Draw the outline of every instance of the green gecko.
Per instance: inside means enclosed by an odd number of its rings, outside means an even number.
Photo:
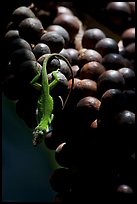
[[[44,60],[42,68],[42,72],[43,73],[38,72],[38,74],[31,80],[30,84],[35,87],[35,88],[40,89],[41,93],[37,103],[38,112],[37,121],[38,119],[38,124],[34,130],[32,134],[33,134],[33,138],[32,140],[33,146],[37,146],[40,142],[41,143],[45,135],[46,134],[50,131],[51,123],[53,119],[54,115],[53,114],[54,102],[52,97],[50,94],[50,90],[54,88],[58,82],[58,78],[57,76],[58,68],[57,70],[52,72],[52,74],[54,78],[54,79],[49,85],[48,78],[47,70],[46,68],[49,61],[55,58],[58,58],[64,60],[67,64],[71,72],[72,78],[72,85],[70,89],[67,97],[64,103],[63,109],[64,108],[69,97],[69,96],[74,84],[74,80],[73,73],[71,66],[68,60],[63,56],[57,53],[52,53],[46,58]],[[39,78],[42,73],[42,76],[42,84],[37,83],[37,81]]]

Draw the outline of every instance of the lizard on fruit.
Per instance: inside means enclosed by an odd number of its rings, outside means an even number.
[[[35,128],[33,132],[33,136],[32,143],[33,141],[33,146],[37,146],[43,139],[45,135],[46,134],[50,131],[51,123],[53,119],[54,115],[53,114],[54,102],[52,97],[50,94],[50,90],[54,88],[58,82],[58,78],[57,73],[59,69],[52,71],[52,74],[54,78],[54,79],[49,85],[48,78],[47,69],[47,65],[49,61],[55,58],[58,58],[64,60],[67,64],[71,72],[72,78],[72,85],[70,89],[67,97],[64,103],[63,108],[64,108],[68,99],[70,95],[70,93],[73,87],[74,81],[73,72],[70,64],[68,60],[63,56],[57,53],[53,53],[48,56],[48,57],[44,59],[42,69],[42,73],[39,71],[37,75],[31,80],[30,84],[35,87],[35,88],[40,89],[41,93],[37,103],[38,113],[37,120],[38,118],[38,124]],[[40,75],[42,75],[42,84],[37,83],[38,78],[39,80]]]

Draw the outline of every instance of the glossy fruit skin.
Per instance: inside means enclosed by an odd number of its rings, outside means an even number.
[[[95,46],[98,41],[106,37],[105,33],[100,29],[96,28],[91,28],[93,29],[89,29],[85,30],[85,31],[82,38],[82,47],[85,48],[90,49],[94,49]]]
[[[78,64],[80,68],[85,64],[89,62],[94,61],[101,63],[102,61],[102,57],[100,53],[95,50],[91,49],[82,49],[80,53],[79,51],[78,60]]]
[[[79,120],[81,124],[81,122],[85,123],[84,122],[88,123],[89,121],[92,122],[96,119],[97,119],[98,115],[98,113],[100,105],[101,102],[96,98],[91,96],[89,96],[82,98],[77,104],[77,110],[76,110],[78,118],[77,120]]]
[[[105,118],[107,113],[111,114],[123,109],[124,105],[124,98],[122,90],[118,89],[111,88],[113,89],[109,89],[105,91],[101,98],[101,103],[99,111],[100,111],[100,116],[102,115],[103,118]]]
[[[55,158],[59,165],[63,167],[68,167],[66,168],[73,166],[74,164],[74,159],[71,147],[66,143],[61,143],[57,148],[55,152]]]
[[[19,35],[19,31],[17,29],[15,30],[10,29],[12,30],[7,31],[5,35],[4,36],[4,41],[6,44],[6,46],[9,46],[12,41],[20,37]]]
[[[118,89],[116,89],[112,88],[105,91],[100,100],[101,102],[99,110],[99,115],[97,119],[97,123],[101,123],[98,125],[100,125],[105,128],[112,128],[113,124],[113,119],[115,114],[120,111],[123,110],[124,105],[125,107],[125,102],[122,90]]]
[[[128,59],[133,63],[133,68],[134,70],[135,60],[135,42],[128,44],[124,49],[122,54],[121,52],[122,56],[123,56]]]
[[[20,25],[18,24],[23,20],[27,18],[35,18],[35,15],[32,10],[28,7],[24,6],[21,6],[17,8],[13,11],[12,16],[12,20],[16,25]]]
[[[51,150],[56,150],[59,145],[64,142],[65,142],[64,134],[63,136],[59,131],[59,135],[58,132],[57,128],[53,125],[53,130],[46,135],[44,139],[44,143],[47,148]]]
[[[59,60],[60,62],[60,70],[62,74],[64,74],[65,77],[69,80],[71,77],[71,72],[67,64],[65,64],[67,63],[63,61],[65,60]],[[68,59],[70,59],[68,56],[67,54]]]
[[[90,61],[92,62],[89,62],[85,64],[84,65],[80,70],[80,79],[82,79],[86,78],[91,79],[97,82],[98,78],[102,73],[106,71],[105,67],[100,63],[95,61]]]
[[[66,14],[73,15],[73,13],[71,9],[67,7],[62,5],[58,5],[57,10],[58,8],[58,11],[57,16],[62,14]]]
[[[44,29],[42,24],[40,20],[36,18],[27,18],[23,20],[22,20],[19,25],[19,33],[21,37],[30,43],[35,44],[37,44],[39,42],[40,38],[44,32]],[[29,36],[28,34],[29,32]]]
[[[36,60],[35,56],[32,51],[25,48],[21,48],[21,49],[16,50],[11,54],[10,61],[12,68],[14,71],[15,73],[19,68],[20,64],[24,62],[24,61],[31,60],[35,61]]]
[[[112,69],[117,70],[123,67],[129,66],[128,65],[125,59],[121,54],[115,53],[110,53],[108,54],[107,54],[103,57],[102,62],[103,66],[107,69],[106,70]]]
[[[25,90],[25,86],[27,89],[27,87],[31,87],[30,83],[29,83],[39,71],[40,73],[42,69],[42,66],[35,60],[26,60],[22,62],[19,67],[17,71],[16,70],[16,75],[18,78],[20,86]],[[38,82],[42,83],[41,82],[40,80],[41,80],[40,78]]]
[[[122,41],[123,43],[124,48],[125,47],[131,43],[135,42],[135,27],[131,28],[129,28],[123,31],[122,35],[121,36]]]
[[[97,87],[99,96],[103,96],[101,95],[107,90],[112,88],[116,89],[114,88],[118,89],[123,90],[125,85],[125,81],[123,76],[119,71],[115,70],[108,70],[104,72],[99,76],[97,84]]]
[[[76,16],[68,14],[61,14],[59,15],[54,19],[53,24],[62,26],[63,27],[68,31],[70,38],[70,42],[72,42],[73,44],[74,40],[74,39],[79,30],[79,23],[77,18],[76,17]]]
[[[107,38],[104,38],[98,41],[95,46],[95,50],[100,53],[103,58],[106,54],[113,53],[119,53],[118,45],[116,41],[114,39],[106,37]]]
[[[135,90],[130,89],[132,90],[128,89],[126,90],[124,90],[123,93],[124,98],[125,102],[125,108],[126,110],[130,110],[131,112],[136,113],[136,95]]]
[[[76,105],[78,102],[80,100],[85,97],[90,96],[96,97],[97,93],[97,83],[94,81],[90,79],[85,79],[81,80],[78,78],[74,78],[74,85],[71,95],[72,95],[71,99],[69,103],[70,103],[69,105],[70,109],[74,110],[76,109]],[[68,82],[68,88],[69,90],[72,84],[72,80],[70,79]]]
[[[71,64],[72,64],[72,60],[70,55],[66,48],[64,48],[58,53],[64,56],[70,63]],[[63,59],[62,61],[64,61]],[[61,60],[60,59],[60,61],[61,61]]]
[[[124,68],[121,68],[118,70],[123,76],[125,80],[125,89],[134,89],[135,87],[135,73],[132,69],[127,67],[122,67]]]
[[[71,171],[70,173],[69,169],[63,168],[58,168],[55,170],[54,171],[50,177],[49,181],[51,185],[52,188],[57,192],[61,193],[69,191],[71,187],[71,182],[72,184],[71,180],[72,176],[71,178]]]
[[[69,54],[71,61],[71,65],[77,65],[78,63],[77,64],[78,58],[78,50],[74,48],[68,48],[66,49]]]
[[[48,45],[51,51],[51,53],[57,53],[61,51],[64,47],[65,43],[64,38],[55,31],[49,31],[45,33],[41,36],[40,41],[40,42],[44,43]]]
[[[46,54],[50,54],[51,52],[49,47],[47,47],[49,46],[44,43],[37,43],[33,49],[33,52],[37,60],[43,55]]]
[[[128,194],[132,194],[133,192],[132,188],[130,186],[126,185],[123,184],[123,185],[118,186],[117,191],[119,193]]]
[[[120,128],[124,129],[123,128],[129,129],[127,128],[135,128],[135,113],[132,112],[128,110],[124,110],[118,113],[114,116],[114,126]]]
[[[121,183],[123,184],[119,184],[119,186],[117,186],[114,199],[115,199],[116,202],[120,202],[119,201],[126,203],[124,202],[129,203],[131,203],[129,202],[134,203],[135,203],[135,193],[133,189],[130,185],[126,183]]]
[[[50,25],[45,29],[48,31],[55,31],[59,34],[62,35],[63,39],[64,37],[65,43],[64,47],[67,48],[70,40],[69,34],[67,30],[63,27],[60,25],[52,25],[54,24]]]
[[[18,38],[14,40],[13,39],[9,46],[9,50],[8,51],[10,56],[14,51],[15,51],[22,48],[27,49],[31,51],[32,51],[32,47],[31,46],[27,41],[22,38],[18,37],[20,38]]]
[[[125,29],[130,25],[130,21],[129,21],[131,14],[131,10],[129,5],[128,2],[108,2],[108,4],[107,4],[105,9],[107,18],[108,20],[108,22],[112,29],[116,30],[117,28],[117,26],[119,26],[119,30],[120,32]]]

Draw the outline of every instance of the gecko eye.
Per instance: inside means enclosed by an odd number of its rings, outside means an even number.
[[[43,130],[39,130],[38,133],[39,136],[42,135],[40,136],[44,135],[44,131]]]

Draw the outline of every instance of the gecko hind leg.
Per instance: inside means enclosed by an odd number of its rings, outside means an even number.
[[[49,85],[49,89],[50,91],[56,86],[59,81],[59,79],[57,75],[58,70],[54,71],[53,70],[52,74],[54,78],[54,79]]]

